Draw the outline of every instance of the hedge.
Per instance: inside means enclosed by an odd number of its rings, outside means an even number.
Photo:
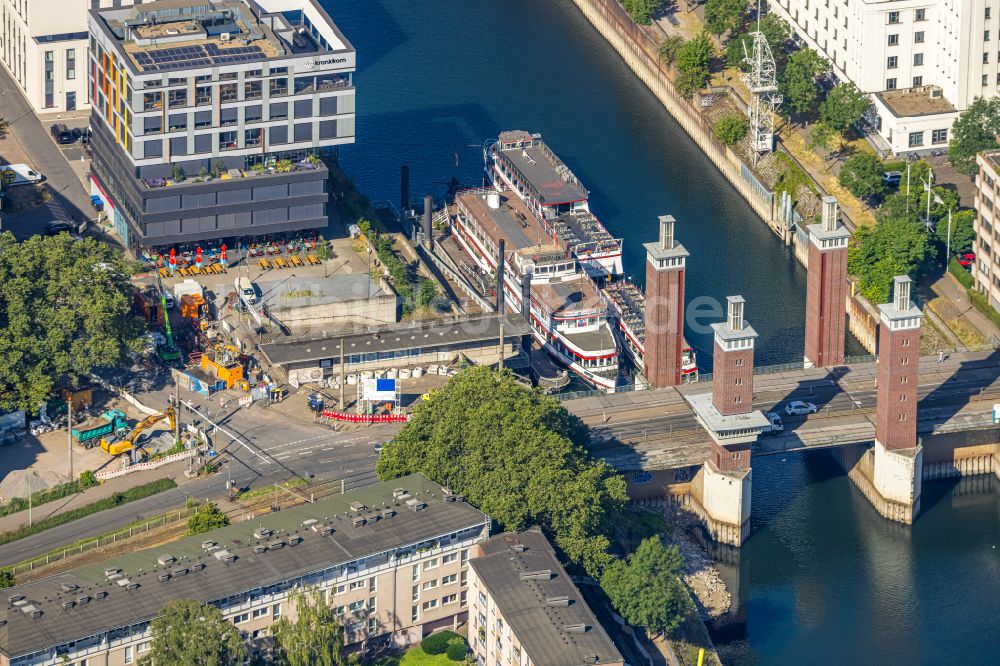
[[[445,653],[449,660],[456,662],[462,662],[468,653],[467,645],[463,639],[461,642],[456,642],[448,645],[446,649]]]
[[[967,289],[973,288],[974,284],[974,280],[970,272],[958,262],[957,257],[952,257],[949,263],[948,268],[949,272]]]
[[[421,648],[426,654],[433,655],[444,654],[449,646],[449,641],[454,638],[459,637],[459,635],[449,630],[445,630],[433,634],[423,639],[421,643]]]
[[[31,493],[31,505],[35,508],[43,504],[76,494],[99,483],[90,470],[81,473],[80,479],[63,484],[59,484]],[[0,507],[0,517],[23,511],[28,509],[29,503],[27,499],[13,496],[4,506]]]
[[[0,533],[0,545],[8,543],[73,521],[80,518],[157,494],[176,487],[176,482],[169,478],[165,478],[131,488],[123,493],[116,493],[109,497],[75,509],[54,515],[36,522],[31,525],[23,525],[16,530]]]

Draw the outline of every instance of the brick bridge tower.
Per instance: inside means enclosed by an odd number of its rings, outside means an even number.
[[[901,522],[910,523],[919,510],[922,468],[922,449],[917,438],[917,393],[920,335],[922,313],[911,300],[911,279],[907,276],[897,276],[894,281],[893,299],[891,303],[880,305],[880,322],[878,336],[878,359],[876,401],[876,439],[874,451],[873,482],[884,502],[879,511],[885,516]]]
[[[689,254],[675,239],[675,218],[669,215],[659,216],[659,242],[643,244],[647,251],[644,365],[644,373],[650,386],[656,388],[679,385],[681,381],[682,369],[685,269],[686,259]]]
[[[730,416],[752,412],[754,348],[757,332],[744,321],[744,309],[745,301],[742,296],[731,296],[727,298],[728,309],[726,322],[712,325],[715,335],[713,364],[712,403],[721,416]]]
[[[825,196],[822,202],[822,224],[808,225],[809,237],[806,320],[805,357],[806,367],[829,367],[842,365],[844,360],[846,308],[847,248],[851,234],[839,221],[838,203],[835,197]]]

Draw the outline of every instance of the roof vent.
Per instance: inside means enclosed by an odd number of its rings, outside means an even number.
[[[94,596],[95,599],[101,600],[105,599],[108,595],[107,591],[102,590],[97,592],[96,592]]]
[[[561,607],[568,607],[571,603],[570,597],[563,595],[558,596],[546,597],[546,604],[550,606]]]
[[[305,520],[301,523],[302,527],[310,527],[317,524],[319,522],[318,520],[314,518],[310,518]]]
[[[205,540],[207,541],[203,541],[201,545],[202,549],[209,549],[213,548],[217,545],[215,541],[209,540]]]
[[[599,659],[597,654],[590,654],[584,655],[583,659],[584,663],[589,664],[597,664]]]
[[[353,526],[356,528],[365,525],[367,521],[365,517],[358,516],[353,519]]]
[[[266,538],[271,536],[273,534],[272,530],[262,527],[254,531],[253,536],[258,539]]]
[[[120,577],[115,581],[120,587],[125,587],[129,585],[131,581],[128,578]]]
[[[77,597],[76,601],[80,604],[86,604],[90,602],[91,598],[89,595],[82,595]]]
[[[225,563],[228,564],[235,562],[236,556],[231,553],[226,549],[221,549],[214,552],[213,555],[216,559]]]
[[[528,549],[525,545],[518,543],[511,545],[511,549],[516,552],[521,553],[525,552]]]
[[[162,573],[158,574],[157,578],[159,582],[166,582],[170,580],[172,574],[165,572]]]
[[[263,544],[257,544],[253,546],[252,551],[255,554],[260,554],[266,552],[268,549],[267,545]]]
[[[367,508],[363,503],[359,502],[352,502],[350,505],[351,512],[358,513],[366,510]]]
[[[192,570],[196,572],[203,570],[207,566],[202,562],[198,562],[192,565]]]
[[[524,572],[520,572],[519,577],[521,581],[551,580],[554,576],[553,572],[547,569],[545,570],[532,571]]]
[[[406,502],[407,507],[413,511],[418,512],[428,508],[426,503],[416,499],[407,499]]]
[[[288,540],[290,546],[294,546],[298,544],[303,540],[302,536],[298,535],[291,535]]]
[[[401,498],[402,496],[407,494],[406,490],[402,488],[397,488],[393,490],[393,498],[396,499]]]
[[[25,596],[20,594],[16,594],[18,595],[13,595],[9,597],[9,603],[14,604],[18,602],[25,600]]]
[[[387,508],[381,511],[381,518],[386,519],[391,518],[395,516],[397,512],[392,508]]]
[[[268,549],[274,550],[283,548],[288,543],[283,539],[278,539],[267,544]]]
[[[176,558],[169,554],[162,554],[157,558],[157,562],[162,566],[165,566],[174,563],[176,560]]]
[[[589,629],[588,625],[581,623],[577,624],[573,624],[564,626],[564,632],[572,634],[581,634],[586,633]]]
[[[109,578],[113,575],[122,573],[120,568],[113,567],[105,569],[105,576]]]
[[[63,591],[68,592],[72,592],[78,589],[78,585],[71,583],[62,583],[60,586]]]
[[[453,503],[457,500],[457,496],[448,491],[444,496],[444,501],[449,503]]]
[[[76,602],[72,600],[67,600],[62,603],[62,606],[64,610],[68,610],[72,608],[76,605]]]
[[[132,582],[130,581],[126,587],[127,590],[133,591],[139,588],[140,584],[136,582]]]
[[[24,614],[36,619],[42,615],[42,611],[34,605],[29,604],[21,607],[21,610]]]
[[[322,537],[326,537],[331,535],[334,531],[333,527],[328,525],[324,525],[326,526],[321,527],[319,531]]]
[[[171,575],[175,577],[179,577],[187,575],[189,572],[189,568],[183,567],[185,568],[179,568],[172,571]]]

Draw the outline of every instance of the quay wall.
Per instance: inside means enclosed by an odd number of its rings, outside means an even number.
[[[676,92],[667,67],[658,57],[658,42],[640,26],[636,25],[616,0],[572,0],[593,26],[615,50],[634,73],[649,89],[735,189],[740,193],[757,214],[784,242],[792,247],[794,256],[806,267],[808,263],[808,239],[802,229],[797,233],[792,232],[782,218],[779,199],[756,179],[738,155],[715,138],[710,124],[695,107]],[[869,353],[875,353],[875,328],[877,321],[861,314],[873,308],[859,295],[850,295],[845,305],[848,313],[848,328]]]

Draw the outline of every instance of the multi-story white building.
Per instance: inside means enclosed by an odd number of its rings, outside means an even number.
[[[171,599],[192,599],[217,606],[255,648],[264,645],[272,624],[281,617],[296,617],[291,595],[297,590],[320,589],[344,628],[347,652],[384,645],[406,647],[439,628],[453,628],[466,619],[469,560],[477,544],[489,536],[490,518],[419,474],[362,488],[167,544],[8,588],[0,612],[0,666],[128,666],[147,656],[152,637],[150,623]]]
[[[0,60],[26,96],[36,113],[60,113],[86,109],[90,106],[87,93],[87,64],[88,10],[103,7],[134,5],[143,0],[0,0]]]
[[[1000,229],[997,225],[997,220],[1000,191],[1000,150],[978,154],[977,159],[979,170],[976,180],[977,189],[974,205],[977,213],[974,225],[975,238],[973,248],[976,258],[971,268],[976,290],[988,296],[990,305],[1000,312],[1000,250]]]
[[[556,557],[552,547],[540,530],[534,528],[520,533],[503,533],[478,545],[471,563],[469,581],[469,642],[480,666],[578,666],[585,664],[600,666],[623,666],[624,659]]]
[[[945,149],[953,120],[978,97],[993,97],[1000,87],[1000,1],[977,0],[775,0],[769,8],[788,23],[799,38],[829,61],[837,78],[854,82],[862,91],[873,94],[873,112],[870,119],[888,148],[895,154]]]

